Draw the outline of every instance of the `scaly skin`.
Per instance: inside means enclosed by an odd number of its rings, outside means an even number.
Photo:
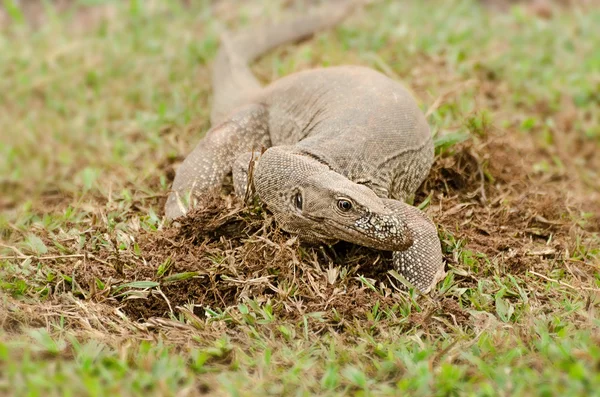
[[[429,292],[444,274],[441,249],[435,226],[420,210],[403,202],[414,193],[427,175],[433,160],[433,142],[426,119],[409,93],[402,85],[375,71],[364,67],[346,66],[310,70],[292,74],[261,89],[246,64],[263,52],[286,41],[293,41],[334,24],[352,8],[355,2],[343,2],[327,6],[319,12],[282,25],[262,30],[256,35],[247,33],[233,38],[227,38],[216,60],[214,84],[216,98],[212,116],[213,126],[179,168],[165,208],[166,216],[172,219],[184,215],[195,200],[222,185],[226,176],[232,173],[237,195],[244,196],[247,183],[247,166],[251,157],[256,157],[252,183],[255,193],[267,206],[283,229],[312,242],[329,242],[343,240],[377,249],[394,251],[394,263],[398,272],[423,293]],[[262,148],[269,148],[260,156],[255,151]]]

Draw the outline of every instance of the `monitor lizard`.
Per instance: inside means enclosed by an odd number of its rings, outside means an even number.
[[[341,240],[381,250],[393,251],[393,263],[397,271],[420,292],[427,294],[445,274],[440,243],[435,225],[421,210],[405,203],[428,175],[434,156],[433,140],[425,117],[410,93],[401,84],[370,68],[357,66],[342,66],[312,69],[291,74],[263,88],[249,68],[249,63],[265,52],[284,43],[297,41],[336,24],[362,1],[332,1],[313,12],[284,23],[247,30],[236,35],[224,34],[213,67],[213,104],[211,116],[212,127],[178,168],[165,208],[166,218],[173,219],[182,216],[204,196],[221,187],[228,176],[232,175],[236,194],[244,197],[249,186],[272,213],[281,228],[309,242],[331,243]]]

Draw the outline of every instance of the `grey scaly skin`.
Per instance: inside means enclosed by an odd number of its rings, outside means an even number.
[[[214,67],[214,101],[211,119],[213,126],[178,169],[165,209],[167,218],[173,219],[182,216],[204,195],[222,186],[226,177],[232,173],[236,195],[245,196],[250,160],[254,159],[252,182],[254,192],[273,214],[283,230],[297,234],[305,241],[330,243],[341,240],[377,249],[394,251],[393,259],[396,270],[421,292],[428,293],[444,274],[441,248],[435,225],[418,209],[405,203],[427,176],[433,160],[434,148],[427,121],[411,95],[401,84],[369,68],[348,66],[314,69],[290,75],[262,88],[248,68],[248,63],[269,49],[290,41],[296,41],[335,24],[352,9],[356,2],[346,1],[327,5],[316,12],[286,23],[223,39]],[[267,148],[261,155],[258,151]]]

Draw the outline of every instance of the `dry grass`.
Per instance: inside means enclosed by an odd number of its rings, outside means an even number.
[[[555,7],[548,17],[521,6],[508,14],[489,13],[468,2],[456,2],[451,12],[441,7],[435,12],[415,2],[402,7],[408,21],[401,25],[394,16],[400,6],[389,1],[354,16],[345,26],[308,43],[276,51],[256,64],[255,72],[266,80],[319,64],[362,63],[407,82],[428,110],[439,148],[434,167],[415,198],[438,225],[449,274],[429,297],[401,291],[391,269],[389,254],[343,243],[321,247],[300,245],[295,236],[281,232],[261,203],[242,204],[229,197],[213,197],[178,225],[164,224],[162,206],[175,167],[208,124],[208,69],[204,64],[214,53],[217,27],[207,7],[149,4],[148,9],[113,5],[96,12],[111,14],[112,26],[80,28],[73,39],[62,24],[39,35],[26,29],[7,30],[4,37],[22,44],[19,50],[5,40],[15,62],[28,63],[27,69],[6,68],[12,78],[0,85],[0,91],[16,93],[1,105],[11,117],[0,122],[0,128],[9,132],[4,153],[0,228],[0,323],[4,342],[0,342],[0,390],[17,394],[27,390],[82,393],[97,387],[129,394],[204,394],[251,390],[255,393],[344,393],[366,389],[385,395],[401,391],[425,395],[476,392],[492,396],[497,388],[513,394],[532,392],[586,394],[599,383],[598,310],[600,291],[600,201],[597,88],[600,78],[593,70],[593,38],[581,39],[573,25],[586,30],[599,16],[591,5],[587,17],[568,7]],[[566,61],[564,65],[545,63],[548,51],[570,48],[586,62]],[[225,2],[215,11],[230,24],[238,23]],[[505,38],[496,31],[516,29]],[[248,6],[246,15],[255,15],[257,7]],[[154,63],[156,73],[144,71]],[[26,51],[39,51],[34,59]]]

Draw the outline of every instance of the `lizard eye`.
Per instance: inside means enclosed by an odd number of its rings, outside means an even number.
[[[303,201],[302,196],[300,192],[298,192],[294,197],[293,201],[295,205],[298,210],[302,210]]]
[[[349,201],[344,199],[340,199],[337,203],[338,208],[342,211],[345,212],[349,211],[352,207],[352,203]]]

